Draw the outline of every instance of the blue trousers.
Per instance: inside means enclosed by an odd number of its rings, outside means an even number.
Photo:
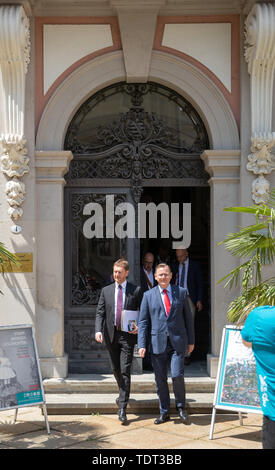
[[[175,396],[176,408],[185,408],[185,393],[184,370],[184,359],[185,353],[177,353],[172,346],[168,337],[166,350],[160,354],[152,354],[151,358],[155,376],[156,388],[159,400],[161,414],[169,413],[170,409],[170,397],[167,379],[168,377],[168,369],[170,364],[174,396]]]

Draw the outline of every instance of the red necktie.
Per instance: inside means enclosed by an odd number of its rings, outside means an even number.
[[[169,314],[171,306],[170,300],[166,289],[163,290],[164,294],[164,300],[166,311],[167,316],[168,318]]]

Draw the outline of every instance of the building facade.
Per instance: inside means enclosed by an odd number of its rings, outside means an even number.
[[[113,260],[125,255],[131,263],[130,280],[138,282],[140,258],[142,251],[159,249],[164,238],[158,224],[156,238],[148,236],[108,237],[102,232],[96,239],[85,235],[83,228],[91,215],[91,204],[95,203],[100,207],[106,230],[107,203],[116,209],[127,202],[137,209],[139,202],[191,203],[192,229],[191,254],[202,263],[205,291],[204,310],[197,322],[198,345],[206,361],[209,375],[215,377],[222,330],[226,323],[226,309],[238,290],[227,291],[218,281],[234,267],[236,262],[218,243],[248,219],[237,214],[223,212],[223,207],[260,203],[266,200],[270,188],[275,185],[274,128],[275,2],[174,0],[25,0],[14,2],[0,0],[0,130],[1,160],[0,183],[0,241],[21,258],[23,264],[1,277],[1,325],[34,324],[43,377],[65,377],[71,372],[106,372],[109,366],[107,356],[94,342],[94,317],[99,292],[110,274]],[[118,220],[119,210],[113,221],[113,229]]]

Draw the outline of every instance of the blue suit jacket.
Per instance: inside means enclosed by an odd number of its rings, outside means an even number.
[[[179,353],[185,352],[188,344],[194,344],[194,327],[191,313],[188,301],[186,297],[186,289],[176,286],[171,286],[172,290],[172,302],[170,312],[168,318],[167,317],[158,285],[152,289],[144,293],[143,299],[141,304],[138,327],[139,327],[138,336],[138,348],[146,348],[146,338],[149,338],[151,342],[151,349],[154,354],[160,354],[165,351],[167,343],[167,335],[169,335],[170,342],[175,350]]]

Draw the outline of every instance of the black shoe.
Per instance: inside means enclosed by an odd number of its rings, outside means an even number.
[[[121,408],[118,413],[118,419],[121,421],[122,425],[125,425],[127,422],[126,410],[123,408]]]
[[[179,416],[182,422],[187,425],[190,424],[189,416],[188,415],[185,409],[183,408],[178,408]]]
[[[160,414],[160,416],[154,421],[154,425],[155,423],[156,425],[164,423],[170,420],[170,416],[167,414]]]

